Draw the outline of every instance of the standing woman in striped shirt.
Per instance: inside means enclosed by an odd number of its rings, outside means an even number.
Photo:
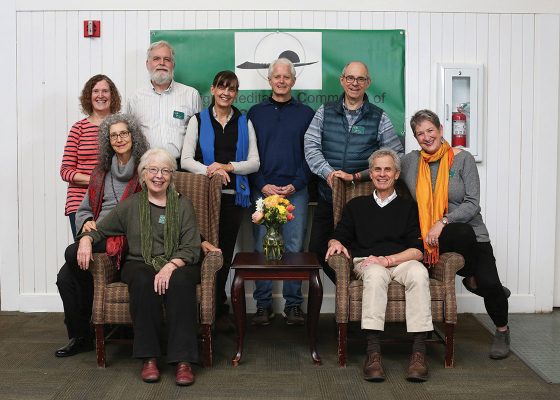
[[[65,213],[69,218],[73,236],[76,237],[75,214],[85,194],[90,180],[91,173],[97,164],[98,148],[97,138],[100,124],[105,117],[119,111],[121,107],[121,97],[113,81],[107,76],[99,74],[89,79],[82,90],[80,101],[82,112],[88,116],[74,124],[70,130],[64,151],[60,172],[62,179],[68,183],[67,199],[65,209]]]

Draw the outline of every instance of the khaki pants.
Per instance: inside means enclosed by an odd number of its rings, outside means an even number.
[[[361,327],[364,329],[384,331],[388,286],[392,279],[405,286],[407,332],[424,332],[433,330],[431,311],[431,301],[429,285],[429,276],[426,267],[418,261],[413,260],[402,263],[394,267],[389,268],[376,264],[372,264],[365,267],[360,266],[361,261],[366,257],[358,257],[353,260],[355,273],[363,281],[362,314]]]

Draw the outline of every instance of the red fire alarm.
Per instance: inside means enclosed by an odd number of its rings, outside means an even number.
[[[85,20],[84,23],[84,37],[100,37],[100,21],[98,20]]]

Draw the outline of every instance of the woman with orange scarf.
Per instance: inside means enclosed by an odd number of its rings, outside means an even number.
[[[510,338],[508,323],[508,304],[509,290],[503,287],[500,281],[488,232],[480,213],[480,183],[477,169],[473,156],[467,151],[457,148],[451,148],[449,144],[443,137],[443,128],[437,115],[429,110],[420,110],[411,118],[410,125],[422,151],[413,151],[403,157],[401,177],[418,203],[421,233],[424,244],[425,263],[436,264],[440,253],[449,252],[457,252],[465,258],[465,266],[457,273],[464,277],[463,284],[471,292],[484,298],[485,308],[496,326],[496,332],[489,356],[494,359],[501,359],[509,356]]]

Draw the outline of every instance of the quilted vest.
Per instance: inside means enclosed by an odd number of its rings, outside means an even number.
[[[349,127],[342,104],[343,96],[337,101],[329,102],[324,105],[324,113],[322,139],[322,149],[323,155],[329,164],[336,170],[342,170],[348,173],[355,173],[367,169],[369,156],[380,147],[378,135],[379,124],[383,113],[382,109],[370,103],[366,94],[361,115],[352,127]],[[319,186],[319,192],[324,199],[331,202],[332,195],[326,182],[321,180]]]

